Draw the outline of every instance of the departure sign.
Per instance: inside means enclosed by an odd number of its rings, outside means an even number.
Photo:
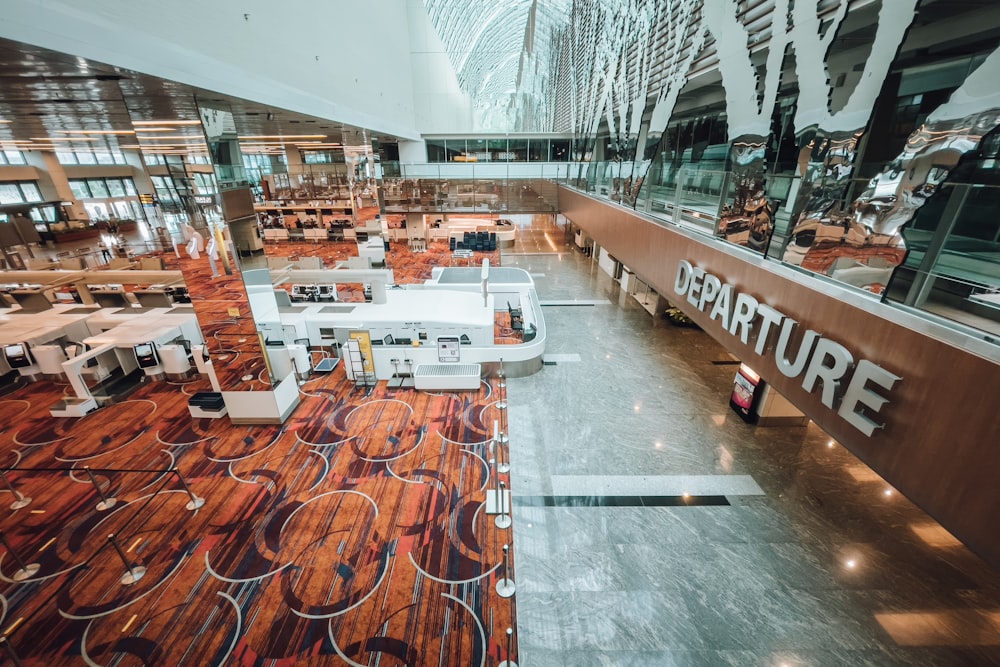
[[[811,393],[821,384],[821,402],[867,436],[885,425],[873,420],[889,400],[885,397],[902,378],[863,358],[855,364],[853,354],[844,346],[810,329],[796,335],[801,327],[799,323],[747,293],[737,291],[734,286],[684,260],[680,260],[673,290],[696,309],[709,314],[710,321],[717,321],[725,332],[740,339],[743,344],[752,346],[757,355],[773,354],[776,366],[783,375],[790,378],[802,377],[802,389]],[[800,337],[797,350],[791,349],[790,341]],[[870,385],[884,391],[879,392],[869,388]],[[776,339],[773,349],[768,345]]]

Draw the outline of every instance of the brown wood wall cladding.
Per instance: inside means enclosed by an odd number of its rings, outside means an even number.
[[[1000,397],[1000,366],[969,352],[921,334],[891,320],[893,310],[886,308],[880,317],[823,292],[823,286],[800,283],[771,271],[768,262],[741,257],[672,229],[648,221],[630,211],[560,187],[560,207],[564,214],[723,345],[755,370],[827,432],[994,566],[1000,564],[1000,531],[995,529],[1000,510],[1000,422],[997,405]],[[684,260],[800,323],[789,347],[789,359],[793,358],[803,331],[808,328],[848,349],[856,362],[865,358],[903,379],[889,391],[868,384],[890,400],[874,420],[885,423],[869,437],[822,403],[819,384],[810,392],[803,389],[803,375],[790,378],[779,372],[775,359],[776,335],[770,336],[762,354],[756,354],[753,336],[745,344],[709,317],[711,306],[702,311],[673,291],[680,261]]]

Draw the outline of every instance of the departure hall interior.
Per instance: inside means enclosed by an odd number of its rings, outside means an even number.
[[[1000,89],[1000,4],[987,0],[573,0],[383,0],[375,3],[143,2],[4,2],[0,18],[0,469],[0,665],[385,666],[419,667],[1000,665],[1000,419]]]

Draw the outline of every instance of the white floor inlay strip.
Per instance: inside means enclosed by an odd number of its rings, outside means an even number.
[[[530,276],[534,278],[546,277],[546,274],[544,273],[530,272]]]
[[[584,306],[607,305],[611,305],[611,301],[604,299],[572,299],[560,300],[557,299],[553,300],[539,300],[539,306]]]
[[[579,354],[549,354],[547,353],[543,355],[543,362],[556,362],[560,363],[575,362],[580,362],[581,358]]]
[[[763,491],[750,475],[669,475],[655,476],[645,475],[623,476],[579,475],[553,475],[551,478],[553,495],[582,496],[599,495],[679,496],[686,493],[692,495],[764,495]]]

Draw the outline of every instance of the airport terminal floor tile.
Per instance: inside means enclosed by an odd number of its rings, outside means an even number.
[[[515,542],[517,546],[518,664],[536,667],[718,665],[769,666],[1000,665],[1000,574],[958,543],[949,534],[817,427],[756,428],[741,421],[727,405],[736,369],[735,360],[705,333],[651,317],[589,258],[568,245],[561,224],[532,228],[535,244],[503,255],[504,264],[526,268],[535,278],[549,333],[545,357],[551,360],[538,375],[508,380]]]

